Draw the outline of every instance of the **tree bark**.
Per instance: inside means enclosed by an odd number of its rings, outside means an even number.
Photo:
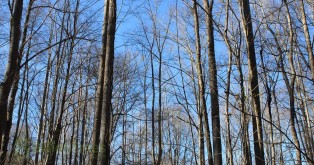
[[[10,20],[10,46],[8,58],[8,61],[3,81],[0,84],[0,149],[2,149],[2,135],[6,128],[6,124],[7,110],[9,96],[16,74],[19,74],[19,68],[20,68],[18,64],[19,59],[21,59],[21,55],[19,51],[19,49],[21,34],[20,27],[21,29],[21,22],[23,7],[23,0],[15,0],[14,3],[12,14]]]
[[[242,24],[245,35],[246,41],[246,45],[248,58],[249,72],[249,83],[252,99],[253,117],[252,115],[253,127],[254,144],[255,158],[255,163],[260,165],[264,165],[265,163],[264,152],[263,139],[263,135],[261,115],[260,98],[259,87],[259,83],[257,70],[255,50],[254,43],[254,39],[252,23],[251,15],[250,11],[249,0],[239,0],[240,7],[242,19]]]
[[[290,112],[290,126],[292,137],[296,146],[296,164],[301,165],[302,161],[300,144],[295,127],[296,115],[294,96],[296,73],[294,65],[294,59],[293,55],[294,49],[294,34],[293,30],[291,17],[287,0],[284,0],[285,7],[287,11],[287,17],[289,33],[289,42],[290,46],[288,59],[290,67],[292,74],[290,78],[290,83],[288,77],[284,69],[283,59],[282,55],[284,54],[280,53],[280,64],[285,82],[288,89],[289,96],[289,100],[290,108],[289,106]],[[280,49],[280,47],[277,48]]]
[[[154,65],[154,59],[152,51],[154,42],[153,43],[151,47],[150,57],[151,71],[151,77],[152,93],[152,98],[151,109],[152,113],[151,111],[152,118],[151,116],[152,123],[151,127],[152,131],[152,160],[154,165],[156,163],[155,152],[155,82]]]
[[[91,165],[97,165],[98,156],[99,150],[100,138],[102,113],[103,99],[104,78],[104,72],[106,56],[106,51],[107,33],[108,21],[109,5],[109,1],[106,1],[106,5],[104,11],[105,15],[104,16],[104,20],[102,36],[102,52],[99,58],[100,64],[99,62],[98,77],[98,81],[96,97],[96,111],[94,117],[93,137],[92,138],[92,151],[90,159],[91,159]]]
[[[302,19],[301,20],[303,25],[304,35],[306,42],[306,46],[309,57],[310,68],[311,70],[312,77],[312,81],[314,81],[314,61],[313,48],[311,42],[310,35],[307,23],[306,12],[305,14],[304,4],[303,0],[300,0],[300,4],[302,16]]]
[[[204,120],[205,132],[207,148],[208,164],[213,164],[212,152],[211,145],[210,133],[209,126],[207,110],[206,104],[205,93],[205,88],[203,75],[201,59],[201,46],[200,41],[199,26],[199,22],[197,8],[197,4],[196,0],[193,0],[193,5],[194,25],[194,29],[196,40],[196,68],[198,79],[198,92],[200,105],[200,109],[199,116],[201,119],[199,119],[200,121],[200,125],[199,129],[200,133],[200,162],[201,165],[205,164],[205,154],[204,149],[202,146],[204,142],[204,139],[202,138],[203,130],[203,125],[202,120],[203,118]]]
[[[110,138],[111,128],[112,105],[111,101],[112,97],[113,79],[113,74],[114,52],[114,43],[115,39],[116,23],[116,0],[109,0],[109,3],[107,2],[109,6],[108,23],[108,31],[106,39],[107,39],[106,44],[106,55],[104,73],[104,80],[103,95],[102,118],[102,129],[103,127],[101,134],[101,144],[103,149],[103,153],[100,156],[100,163],[104,165],[109,165],[110,163],[110,146],[111,142]]]
[[[214,164],[217,165],[221,165],[222,163],[222,157],[221,136],[220,131],[219,102],[218,88],[217,81],[217,72],[215,55],[214,38],[213,16],[212,13],[213,8],[214,0],[211,0],[209,4],[208,0],[203,0],[205,12],[206,12],[206,25],[207,35],[208,59],[209,73],[210,79],[209,84],[211,103],[211,111],[213,135],[213,148]]]

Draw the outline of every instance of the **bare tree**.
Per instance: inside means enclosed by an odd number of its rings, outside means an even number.
[[[261,114],[259,85],[258,78],[256,60],[255,50],[254,43],[254,37],[252,23],[250,8],[249,0],[242,0],[244,1],[239,1],[242,19],[242,25],[246,40],[246,46],[248,58],[249,72],[249,76],[251,95],[252,99],[253,115],[252,117],[253,125],[254,145],[255,159],[256,164],[265,164],[264,150],[263,139],[262,123]]]
[[[194,0],[193,3],[194,27],[196,43],[196,68],[198,80],[198,88],[199,92],[198,96],[200,104],[198,105],[200,106],[199,111],[199,131],[200,159],[200,163],[201,165],[205,164],[205,153],[203,145],[204,145],[203,123],[202,120],[205,119],[204,121],[206,140],[207,147],[208,153],[208,163],[213,165],[213,161],[211,147],[211,143],[209,129],[209,125],[207,111],[205,96],[205,88],[203,75],[201,59],[201,46],[200,41],[198,13],[197,8],[197,4],[196,0]]]
[[[8,62],[6,67],[6,71],[3,79],[0,85],[0,149],[2,149],[2,137],[3,133],[6,129],[6,119],[8,108],[7,110],[9,96],[13,83],[15,79],[18,79],[19,73],[19,69],[20,67],[18,62],[21,58],[22,57],[19,51],[19,49],[21,34],[20,27],[21,29],[21,20],[23,8],[23,0],[15,0],[13,4],[12,13],[10,19],[10,48],[8,58]]]
[[[113,86],[112,82],[113,76],[113,72],[114,50],[114,45],[116,26],[116,0],[110,0],[107,2],[109,6],[108,17],[108,22],[106,42],[106,52],[104,68],[104,78],[103,95],[102,116],[101,114],[102,121],[101,142],[100,141],[101,146],[101,150],[100,161],[101,164],[110,164],[110,146],[111,142],[110,138],[111,128],[112,122],[111,124],[112,112],[112,106],[111,102],[112,96],[112,90]]]
[[[96,97],[96,109],[94,117],[95,119],[93,130],[92,147],[92,151],[90,159],[91,159],[91,164],[93,165],[97,165],[98,156],[100,139],[100,134],[102,109],[103,99],[104,74],[104,70],[105,64],[107,35],[108,18],[109,4],[107,0],[104,12],[105,13],[104,18],[103,28],[102,39],[102,51],[100,56],[99,57],[99,61],[100,61],[99,65],[98,74],[98,81]]]
[[[218,87],[217,82],[217,72],[215,55],[214,36],[213,17],[213,13],[212,15],[213,10],[214,0],[211,0],[209,3],[208,0],[203,0],[205,12],[206,12],[206,21],[208,52],[208,61],[210,81],[209,84],[211,103],[211,115],[212,119],[213,139],[213,147],[214,165],[218,165],[222,164],[222,157],[221,136],[220,130],[219,103]]]

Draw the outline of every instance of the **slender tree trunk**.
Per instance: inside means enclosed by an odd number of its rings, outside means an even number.
[[[309,57],[309,60],[312,77],[312,80],[314,80],[314,61],[313,48],[311,42],[310,35],[308,27],[306,15],[305,11],[304,4],[303,0],[300,0],[300,4],[302,17],[301,21],[302,21],[304,33],[305,38],[306,42],[306,46]]]
[[[85,164],[85,160],[83,159],[84,157],[84,151],[85,147],[84,142],[85,142],[85,138],[86,132],[85,134],[86,128],[86,120],[87,114],[88,98],[89,91],[88,89],[88,85],[86,85],[85,92],[84,102],[83,109],[82,120],[81,131],[81,135],[80,144],[79,163],[77,164],[81,165]],[[89,84],[90,78],[88,77],[86,81],[86,84]],[[88,67],[88,72],[86,73],[90,74],[89,68]],[[89,64],[90,65],[91,65],[90,61]]]
[[[159,66],[158,71],[159,69],[158,78],[158,110],[158,156],[157,165],[160,165],[162,160],[162,103],[161,101],[162,97],[161,84],[162,66],[162,52],[159,52]]]
[[[114,51],[114,43],[115,39],[116,23],[116,0],[109,0],[108,29],[108,33],[106,39],[107,39],[106,46],[106,57],[105,61],[104,78],[103,98],[102,117],[102,122],[103,122],[102,126],[103,128],[101,134],[102,139],[101,140],[101,144],[103,148],[103,152],[100,156],[100,163],[103,165],[109,165],[110,163],[110,146],[111,142],[110,137],[111,130],[112,106],[111,101],[112,97],[113,79],[113,73]]]
[[[280,119],[279,110],[277,99],[275,90],[272,90],[272,94],[274,99],[274,102],[276,110],[277,116],[278,126],[279,130],[281,127],[281,123]],[[279,157],[279,161],[280,163],[278,164],[283,165],[286,163],[284,162],[283,147],[282,145],[283,141],[282,134],[280,134],[279,141],[280,148],[278,149],[280,150]],[[274,89],[276,86],[277,85],[274,85]]]
[[[7,155],[8,148],[10,137],[10,130],[12,125],[13,109],[14,111],[15,96],[18,90],[18,81],[19,83],[18,79],[15,79],[13,83],[14,83],[13,88],[11,92],[11,97],[9,103],[6,127],[6,129],[4,133],[2,149],[1,157],[0,162],[0,164],[5,164],[7,157],[6,153]]]
[[[228,47],[229,61],[228,65],[227,78],[227,85],[225,93],[226,95],[226,115],[227,133],[227,144],[226,149],[227,147],[227,154],[225,155],[228,155],[227,158],[229,164],[232,165],[233,165],[233,158],[232,141],[231,137],[230,122],[230,118],[231,114],[229,112],[229,104],[230,86],[231,71],[232,65],[232,53],[230,49],[232,48]]]
[[[65,79],[65,83],[63,88],[63,92],[62,94],[60,111],[58,119],[56,125],[55,129],[52,133],[51,136],[52,138],[50,142],[52,148],[50,149],[52,150],[48,155],[46,165],[54,165],[56,161],[56,158],[58,149],[59,141],[62,129],[63,113],[64,115],[66,100],[68,85],[70,77],[71,74],[70,74],[72,59],[74,51],[75,42],[77,31],[77,24],[79,11],[79,7],[80,1],[78,0],[76,2],[75,10],[76,12],[74,16],[74,21],[73,30],[74,28],[73,36],[70,43],[68,59]]]
[[[313,161],[314,159],[314,141],[313,132],[311,129],[312,127],[310,114],[311,114],[308,103],[309,102],[305,101],[309,99],[308,93],[307,95],[305,87],[304,85],[304,81],[303,78],[298,78],[299,80],[299,84],[298,82],[299,88],[298,93],[299,91],[299,96],[301,99],[300,108],[303,113],[303,114],[305,121],[306,124],[304,134],[305,134],[305,138],[307,142],[307,152],[309,156]],[[302,72],[302,66],[300,62],[300,60],[298,60],[298,67],[300,71],[299,72],[301,73],[301,77],[303,76],[301,72]],[[303,98],[302,96],[303,93]],[[310,159],[309,162],[310,164]]]
[[[260,55],[263,72],[264,81],[265,85],[267,98],[266,100],[268,112],[269,118],[270,123],[273,123],[272,110],[272,105],[271,107],[272,102],[272,98],[271,87],[268,82],[268,77],[265,64],[264,65],[263,50],[263,45],[260,51]],[[274,137],[273,124],[270,124],[270,134],[271,150],[270,155],[271,155],[270,159],[271,165],[275,165],[276,163],[276,159],[275,146]]]
[[[217,72],[215,55],[214,38],[213,16],[212,13],[213,8],[214,0],[211,0],[209,4],[208,0],[203,0],[205,12],[206,12],[206,23],[208,51],[208,60],[209,72],[210,80],[209,84],[211,103],[212,128],[213,130],[213,146],[214,164],[217,165],[221,165],[222,163],[222,157],[221,136],[220,131],[219,102],[218,88],[217,81]]]
[[[14,4],[12,13],[10,20],[10,46],[7,65],[3,80],[0,84],[0,149],[2,149],[2,136],[4,132],[6,129],[6,120],[8,108],[8,99],[14,80],[15,79],[17,74],[19,74],[19,68],[20,68],[18,64],[19,59],[21,59],[21,55],[19,51],[19,47],[21,35],[21,30],[20,32],[21,24],[21,20],[23,8],[23,0],[15,0],[13,4]]]
[[[230,120],[231,115],[229,112],[229,102],[230,90],[231,76],[233,61],[233,53],[232,49],[228,35],[229,23],[229,0],[227,0],[225,4],[225,10],[226,14],[225,23],[225,27],[223,35],[223,37],[228,49],[228,57],[229,55],[228,62],[227,81],[227,86],[225,91],[226,97],[226,115],[227,133],[227,143],[226,148],[227,152],[226,156],[226,160],[228,160],[228,164],[233,165],[233,156],[232,141],[231,137]]]
[[[144,95],[144,102],[145,118],[145,164],[148,164],[148,151],[149,153],[148,148],[148,118],[147,101],[147,76],[148,68],[146,64],[146,62],[143,64],[145,65],[144,76],[144,83],[143,81],[144,89],[143,93]]]
[[[254,43],[254,37],[252,23],[251,15],[250,11],[249,0],[239,0],[241,13],[242,17],[242,23],[243,29],[245,33],[247,53],[248,57],[249,73],[249,82],[252,99],[253,117],[252,115],[253,127],[254,144],[255,158],[255,163],[259,165],[264,165],[265,163],[264,152],[263,139],[263,135],[261,115],[260,99],[258,75],[257,70],[255,50]]]
[[[6,128],[3,133],[4,133],[3,137],[4,139],[2,149],[1,147],[2,151],[0,162],[0,164],[5,161],[9,139],[11,129],[12,125],[12,116],[14,108],[16,94],[18,89],[19,78],[19,74],[20,66],[22,58],[25,45],[29,24],[31,10],[34,0],[30,0],[28,4],[28,6],[25,20],[24,25],[22,36],[22,41],[18,51],[19,53],[19,57],[18,55],[17,62],[18,62],[16,67],[18,67],[16,72],[14,78],[9,100],[9,106],[7,110],[8,115],[7,116],[5,128],[6,126]],[[0,147],[1,145],[1,137],[0,138]],[[29,54],[29,50],[28,48],[27,54]],[[1,136],[1,132],[0,131],[0,136]],[[1,127],[0,129],[1,131]]]
[[[75,131],[76,127],[75,123],[77,122],[76,119],[76,112],[74,112],[78,110],[75,108],[75,104],[73,104],[72,107],[72,114],[73,112],[72,121],[72,128],[70,144],[69,155],[69,165],[72,165],[73,153],[73,144],[74,142],[73,143],[75,136]],[[75,83],[73,83],[72,88],[72,92],[70,93],[74,93],[74,89]],[[74,99],[74,97],[72,101],[73,103]]]
[[[244,160],[244,164],[252,165],[252,159],[250,146],[249,139],[249,134],[248,130],[249,126],[248,111],[246,107],[245,101],[246,99],[244,83],[244,77],[241,62],[242,64],[241,57],[241,49],[242,41],[241,37],[239,43],[237,47],[236,54],[236,61],[239,75],[240,91],[240,103],[241,109],[240,107],[241,113],[241,130],[242,140],[241,138],[242,149]],[[241,33],[240,31],[240,36],[241,36],[242,36]]]
[[[43,132],[43,127],[44,123],[43,122],[44,116],[46,112],[45,106],[46,106],[47,93],[48,93],[49,88],[48,83],[49,79],[49,75],[51,67],[51,53],[52,55],[51,49],[48,54],[48,59],[46,72],[44,85],[43,98],[42,102],[40,106],[40,118],[38,131],[36,143],[35,156],[35,165],[38,165],[39,163],[39,155],[41,142],[41,138],[45,138],[46,137],[42,136]],[[52,35],[50,35],[50,42],[52,39]]]
[[[152,112],[151,111],[152,119],[152,126],[151,124],[152,130],[152,160],[154,165],[156,163],[155,152],[155,111],[154,113],[155,109],[155,83],[154,66],[154,60],[152,52],[150,52],[150,56],[151,70],[151,75],[152,79],[151,77],[152,93],[152,104],[151,102],[152,110],[151,108]],[[153,44],[151,48],[152,50],[153,48]]]
[[[101,126],[103,100],[103,96],[104,80],[104,72],[106,56],[106,51],[107,33],[108,21],[109,5],[109,1],[106,1],[104,12],[105,13],[104,17],[104,21],[102,33],[102,51],[100,56],[99,57],[99,61],[100,61],[99,65],[98,74],[98,81],[96,97],[96,111],[94,117],[93,137],[92,138],[92,151],[90,159],[91,159],[91,164],[93,165],[97,165],[98,156],[99,150]]]
[[[75,146],[74,163],[74,165],[77,165],[78,163],[78,154],[79,142],[80,124],[81,112],[83,108],[84,110],[84,103],[82,106],[82,100],[81,98],[83,94],[83,78],[82,74],[83,70],[83,62],[81,58],[80,64],[81,66],[79,72],[80,85],[79,88],[80,88],[78,92],[79,92],[77,102],[78,100],[78,111],[76,113],[76,131]],[[81,134],[83,134],[82,131]],[[86,85],[87,87],[87,84]]]
[[[201,59],[201,48],[200,41],[199,26],[199,22],[197,8],[197,4],[196,0],[193,0],[193,6],[194,24],[194,28],[196,39],[196,67],[198,79],[198,85],[200,105],[200,117],[204,119],[205,131],[206,140],[207,148],[208,164],[213,164],[212,152],[211,147],[211,143],[209,126],[207,110],[206,104],[205,93],[205,88],[203,75]],[[200,146],[200,163],[201,165],[205,164],[205,155],[204,148]],[[200,120],[200,127],[199,127],[201,139],[200,138],[200,143],[201,145],[204,141],[202,137],[203,131],[203,127],[202,120],[198,119]]]
[[[300,149],[301,151],[300,145],[295,126],[296,116],[296,114],[294,96],[296,74],[294,64],[294,59],[293,55],[294,47],[293,45],[294,41],[294,34],[293,30],[291,17],[287,0],[284,0],[285,5],[287,12],[287,16],[289,31],[289,41],[290,47],[289,54],[288,58],[292,74],[289,83],[289,80],[284,69],[283,58],[283,54],[280,53],[280,59],[281,57],[280,64],[285,82],[288,89],[289,96],[290,112],[290,125],[292,137],[296,146],[296,164],[301,165],[302,160],[301,153]]]
[[[11,152],[9,158],[8,164],[10,164],[11,161],[13,157],[15,151],[15,147],[18,137],[19,133],[19,129],[24,108],[25,98],[24,90],[27,91],[28,89],[28,87],[24,84],[26,84],[26,67],[23,72],[23,75],[21,87],[19,101],[18,114],[17,121],[16,125],[15,132],[12,142]],[[26,86],[26,89],[24,89],[25,87]]]
[[[29,95],[29,91],[27,88],[25,95],[26,102],[26,106],[24,115],[25,129],[25,139],[23,144],[24,150],[23,161],[23,165],[27,165],[30,154],[30,152],[29,150],[31,145],[31,141],[29,133],[28,115],[29,101],[30,100]],[[27,62],[25,66],[27,76],[25,77],[27,78],[26,82],[26,86],[29,87],[30,87],[29,80],[29,70]]]

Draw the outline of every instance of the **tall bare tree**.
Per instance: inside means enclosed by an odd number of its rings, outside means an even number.
[[[111,129],[112,123],[111,125],[112,111],[112,105],[111,101],[112,97],[113,79],[113,73],[114,51],[114,47],[116,27],[116,6],[117,8],[116,0],[110,0],[107,2],[109,6],[108,17],[108,22],[106,42],[106,55],[104,67],[104,80],[103,93],[102,118],[102,123],[101,140],[100,145],[101,143],[101,148],[100,163],[105,165],[109,165],[110,163],[110,153],[111,137],[110,139],[111,133]]]
[[[305,38],[306,42],[306,48],[308,53],[310,66],[311,71],[312,75],[312,80],[314,80],[314,63],[313,46],[313,41],[311,44],[311,40],[308,26],[307,16],[305,12],[304,0],[300,0],[301,13],[302,17],[302,21],[304,33]]]
[[[206,23],[208,51],[208,59],[209,73],[210,79],[209,86],[211,102],[211,108],[212,126],[213,132],[212,130],[213,138],[213,147],[214,165],[218,165],[222,164],[222,157],[221,136],[220,130],[219,103],[218,87],[217,82],[217,70],[216,65],[214,37],[213,16],[212,11],[213,13],[213,10],[214,0],[209,1],[207,0],[203,0],[206,17]]]
[[[6,128],[6,122],[8,102],[9,95],[14,81],[15,79],[19,79],[19,71],[20,67],[19,65],[19,61],[22,57],[21,52],[19,52],[19,48],[21,35],[21,23],[23,8],[23,0],[14,0],[13,3],[13,7],[10,19],[10,47],[9,51],[8,60],[4,77],[1,83],[0,84],[0,150],[2,147],[2,135]]]
[[[241,1],[239,0],[240,7],[242,19],[242,25],[246,40],[246,46],[248,58],[249,72],[249,83],[251,94],[252,99],[253,117],[252,115],[253,126],[254,144],[255,160],[256,164],[261,164],[259,165],[265,164],[264,150],[263,139],[263,135],[261,113],[260,96],[259,87],[259,83],[257,70],[255,50],[254,41],[254,36],[252,22],[249,0],[243,0]]]
[[[196,67],[198,82],[198,88],[199,92],[198,96],[199,100],[199,107],[200,105],[199,112],[199,122],[200,120],[199,127],[199,133],[200,143],[199,141],[200,147],[200,164],[205,164],[205,157],[204,146],[203,148],[204,143],[203,124],[204,124],[205,130],[205,134],[206,138],[208,162],[209,164],[213,164],[212,151],[211,146],[211,142],[208,118],[206,103],[205,94],[205,90],[204,77],[202,68],[201,49],[199,26],[199,19],[198,12],[197,8],[198,4],[196,0],[194,0],[193,3],[194,28],[196,44]],[[204,123],[201,122],[204,118]]]
[[[98,81],[96,96],[96,109],[94,117],[95,119],[93,130],[92,145],[92,151],[90,159],[91,159],[91,164],[93,165],[97,165],[98,156],[100,139],[100,134],[102,109],[103,101],[104,72],[106,52],[107,33],[108,21],[109,1],[106,1],[104,12],[104,19],[102,37],[102,49],[101,54],[99,57]]]

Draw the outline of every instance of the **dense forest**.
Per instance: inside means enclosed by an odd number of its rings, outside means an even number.
[[[102,0],[0,0],[0,165],[13,164],[20,165],[110,165],[141,164],[164,165],[232,165],[236,164],[259,165],[314,164],[314,59],[313,55],[314,35],[314,1],[308,0]]]

